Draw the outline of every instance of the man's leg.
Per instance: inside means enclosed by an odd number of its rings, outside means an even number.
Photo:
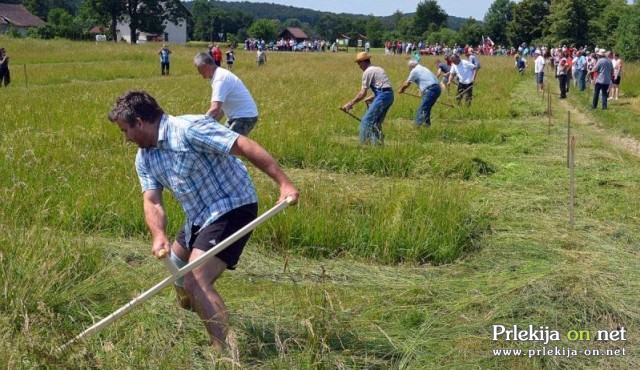
[[[600,84],[596,83],[594,87],[594,93],[591,107],[592,109],[596,109],[598,104],[598,100],[600,92],[601,86]]]
[[[603,84],[602,87],[602,109],[607,109],[608,91],[610,85],[606,84]]]
[[[458,104],[460,104],[462,97],[463,93],[467,87],[468,85],[463,84],[459,83],[457,88],[456,95],[456,100]]]
[[[215,281],[219,278],[227,267],[227,264],[217,257],[212,258],[185,276],[185,289],[188,293],[191,299],[191,303],[203,322],[210,337],[212,346],[219,350],[223,350],[228,327],[228,322],[229,318],[227,309],[221,297],[213,285]],[[189,263],[193,262],[206,252],[194,248],[190,256]]]

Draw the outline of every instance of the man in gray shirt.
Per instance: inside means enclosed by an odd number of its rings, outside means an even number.
[[[592,73],[596,71],[597,75],[595,82],[594,94],[591,109],[596,109],[598,104],[598,98],[601,93],[602,97],[602,109],[607,109],[608,90],[612,81],[613,71],[613,66],[610,60],[606,56],[606,52],[601,48],[598,53],[598,59],[593,69],[588,72]]]
[[[397,92],[401,94],[410,86],[411,82],[416,83],[421,92],[422,97],[415,119],[415,123],[419,126],[430,127],[431,123],[431,109],[441,94],[441,89],[437,77],[429,70],[413,59],[408,62],[410,72],[408,77]]]

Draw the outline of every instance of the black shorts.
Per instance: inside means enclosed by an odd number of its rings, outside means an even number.
[[[190,242],[188,248],[185,239],[186,235],[183,227],[176,238],[176,242],[186,250],[198,249],[206,252],[252,221],[256,219],[258,208],[257,202],[251,204],[245,205],[228,212],[212,223],[201,230],[197,225],[192,226]],[[244,247],[249,239],[251,232],[250,232],[223,250],[215,255],[227,264],[227,269],[234,270],[243,251]]]
[[[618,85],[620,84],[621,78],[620,76],[616,77],[615,77],[612,82],[613,84]]]

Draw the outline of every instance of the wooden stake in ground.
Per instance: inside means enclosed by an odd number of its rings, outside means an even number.
[[[548,98],[548,135],[552,134],[551,133],[551,119],[552,115],[551,98],[551,93],[549,90],[547,94]]]
[[[571,137],[571,113],[572,112],[568,111],[567,130],[567,167],[571,166],[570,165],[570,157]]]
[[[569,213],[569,217],[570,229],[573,230],[575,226],[574,208],[575,194],[575,176],[574,172],[575,162],[575,146],[576,140],[574,136],[571,137],[570,152],[570,167],[569,165],[570,173],[570,186]]]

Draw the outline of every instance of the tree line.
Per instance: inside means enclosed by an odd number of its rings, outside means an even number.
[[[45,38],[60,37],[79,39],[88,37],[88,30],[97,25],[107,29],[111,39],[116,40],[115,26],[118,20],[129,20],[135,43],[136,30],[152,33],[163,33],[163,20],[186,20],[188,25],[188,39],[199,41],[242,41],[249,37],[273,41],[285,27],[300,27],[310,38],[333,40],[343,35],[354,38],[365,34],[373,47],[382,47],[385,41],[423,41],[428,44],[465,45],[479,45],[483,36],[491,38],[496,45],[517,46],[525,42],[531,45],[555,45],[595,46],[618,51],[625,59],[640,59],[640,3],[630,4],[625,0],[524,0],[517,2],[510,0],[495,0],[488,9],[482,21],[472,18],[464,19],[450,16],[433,0],[424,0],[419,2],[414,13],[403,14],[400,10],[385,18],[368,15],[340,14],[266,3],[230,2],[211,0],[198,0],[182,3],[178,0],[4,0],[5,2],[22,3],[33,13],[47,21],[47,25],[29,33],[33,36]]]

